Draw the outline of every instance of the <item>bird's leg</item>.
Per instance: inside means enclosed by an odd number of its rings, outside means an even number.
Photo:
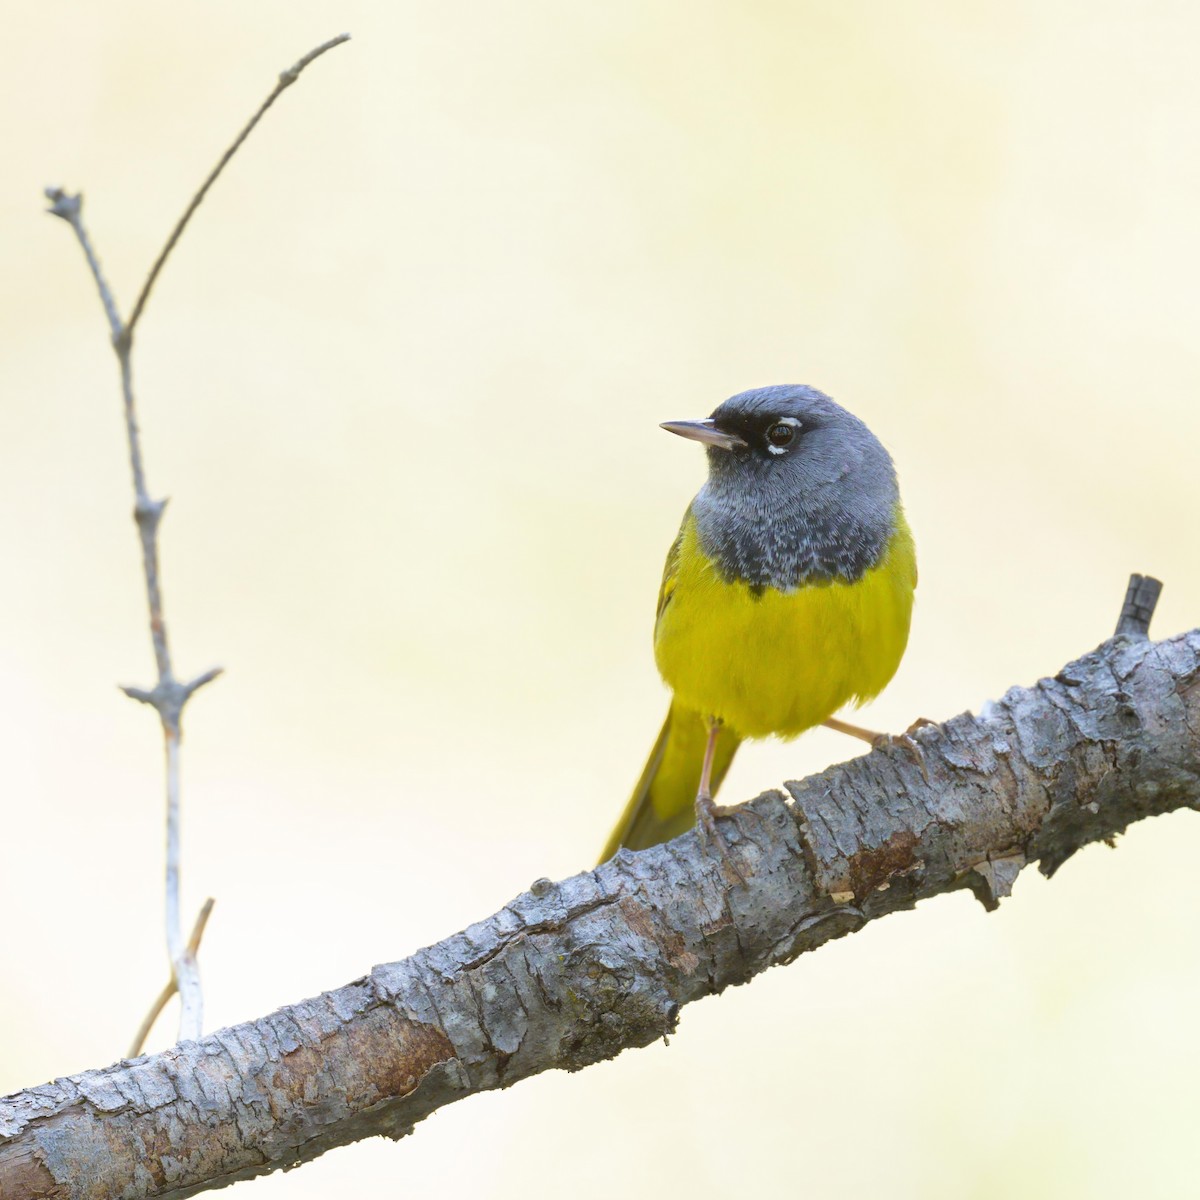
[[[914,721],[902,735],[880,733],[831,717],[823,722],[824,726],[834,731],[849,735],[864,741],[875,747],[884,747],[896,741],[911,741],[911,735],[915,730],[937,723],[922,717]]]
[[[719,718],[712,717],[707,719],[708,733],[698,792],[695,801],[696,820],[702,843],[717,845],[724,859],[728,859],[729,848],[716,823],[717,810],[712,797],[711,781],[716,745],[722,723]]]
[[[698,802],[702,800],[711,805],[712,800],[711,785],[712,768],[714,763],[716,743],[722,723],[720,719],[715,717],[707,719],[707,740],[697,798]]]
[[[831,717],[823,722],[824,726],[834,731],[852,736],[875,746],[886,740],[889,735],[878,733],[856,725],[836,719]]]
[[[921,746],[912,736],[916,730],[936,723],[925,718],[917,718],[902,735],[895,735],[875,732],[834,718],[830,718],[823,722],[824,726],[838,732],[855,737],[867,742],[875,749],[886,749],[896,745],[901,745],[908,749],[920,767],[926,783],[929,783],[928,769]]]

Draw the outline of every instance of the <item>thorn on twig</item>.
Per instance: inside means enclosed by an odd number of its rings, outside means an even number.
[[[1114,636],[1127,636],[1139,639],[1148,639],[1149,628],[1163,585],[1155,578],[1136,574],[1131,575]]]
[[[168,502],[169,498],[155,500],[139,497],[134,507],[134,518],[138,526],[152,530],[157,528]]]
[[[217,666],[202,673],[189,682],[183,685],[185,699],[190,698],[194,693],[220,676],[225,668]]]
[[[66,192],[64,188],[48,186],[44,190],[45,197],[51,202],[47,212],[69,222],[77,220],[80,214],[82,205],[82,193],[73,194]]]

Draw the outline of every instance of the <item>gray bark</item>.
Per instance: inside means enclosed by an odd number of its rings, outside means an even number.
[[[491,917],[405,960],[381,966],[349,985],[171,1050],[60,1080],[0,1101],[0,1195],[6,1200],[180,1197],[310,1160],[336,1146],[376,1134],[399,1139],[431,1111],[474,1092],[506,1086],[547,1069],[575,1070],[671,1033],[683,1006],[931,896],[967,887],[992,908],[1028,861],[1048,875],[1089,841],[1110,840],[1133,821],[1200,804],[1200,634],[1199,630],[1158,643],[1119,637],[1029,689],[1015,688],[980,713],[921,728],[872,753],[729,810],[721,821],[729,857],[704,850],[694,833],[555,884],[542,880]]]

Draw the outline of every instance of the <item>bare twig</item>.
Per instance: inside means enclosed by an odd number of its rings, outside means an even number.
[[[163,601],[157,536],[167,501],[149,496],[133,387],[132,362],[133,334],[158,276],[190,220],[216,179],[276,99],[312,61],[350,37],[345,33],[316,47],[280,75],[275,87],[235,139],[192,198],[151,267],[128,321],[123,321],[82,219],[82,194],[70,194],[59,188],[46,188],[50,213],[68,222],[79,241],[101,297],[119,366],[131,474],[135,496],[134,515],[141,547],[152,643],[158,678],[152,689],[123,686],[125,694],[154,708],[160,717],[165,743],[166,819],[165,922],[171,977],[138,1032],[134,1045],[139,1050],[155,1020],[175,991],[181,995],[179,1040],[199,1038],[203,1023],[203,1000],[196,954],[212,900],[207,901],[196,922],[192,942],[183,942],[180,908],[180,749],[183,707],[195,692],[218,676],[222,668],[213,668],[184,683],[174,677]]]
[[[127,1057],[132,1058],[139,1055],[156,1021],[177,991],[173,975],[156,998],[135,1035],[128,1052]]]
[[[149,273],[140,293],[125,331],[126,337],[131,338],[147,302],[152,288],[164,264],[194,213],[219,175],[267,111],[286,88],[295,83],[302,71],[316,59],[331,49],[348,41],[351,36],[347,33],[333,38],[310,51],[289,68],[281,73],[274,88],[222,156],[194,196],[174,228]]]
[[[62,188],[48,187],[43,191],[50,202],[49,212],[67,222],[77,236],[98,289],[110,328],[110,333],[114,343],[120,337],[123,326],[113,295],[103,273],[82,221],[82,194],[68,194]]]
[[[127,1057],[133,1058],[140,1054],[147,1038],[159,1016],[177,990],[173,975],[152,1005],[133,1039]],[[185,952],[194,959],[198,952],[201,940],[215,902],[210,896],[205,902],[196,918]]]
[[[967,714],[913,731],[923,764],[908,750],[885,747],[732,809],[720,820],[745,882],[737,883],[693,833],[640,853],[621,851],[607,864],[556,884],[542,879],[487,920],[343,987],[163,1053],[31,1089],[0,1103],[0,1194],[7,1200],[73,1200],[101,1196],[171,1200],[308,1161],[334,1147],[369,1136],[402,1137],[439,1106],[552,1069],[576,1070],[673,1032],[682,1007],[929,898],[965,888],[993,908],[1029,862],[1049,875],[1084,844],[1109,839],[1135,821],[1200,804],[1200,630],[1167,640],[1113,639],[1030,688],[1013,688],[977,717]]]

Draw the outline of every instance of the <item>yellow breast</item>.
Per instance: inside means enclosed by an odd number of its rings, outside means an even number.
[[[724,581],[715,565],[702,553],[693,519],[687,519],[664,586],[655,633],[655,653],[659,670],[681,704],[704,715],[718,716],[742,737],[793,736],[820,723],[853,699],[859,703],[878,694],[896,671],[906,646],[917,573],[913,540],[902,512],[897,508],[896,529],[879,564],[856,581],[808,584],[786,593],[767,588],[756,594],[746,583]]]

